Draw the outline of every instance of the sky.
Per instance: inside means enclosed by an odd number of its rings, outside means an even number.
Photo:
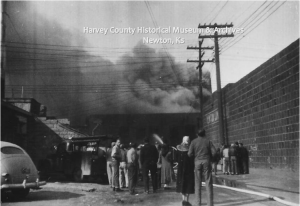
[[[239,40],[235,45],[225,51],[220,57],[222,87],[229,83],[233,83],[237,81],[298,38],[299,38],[299,2],[270,1],[266,2],[262,1],[214,1],[210,2],[204,1],[189,2],[183,1],[157,1],[153,2],[137,1],[118,1],[116,2],[72,2],[71,5],[67,2],[35,2],[38,12],[50,18],[55,19],[61,23],[64,28],[78,30],[79,33],[83,33],[83,27],[98,28],[128,28],[147,27],[145,28],[168,27],[197,28],[199,24],[207,24],[212,23],[225,24],[233,23],[234,27],[239,28],[244,28],[245,34],[238,34],[234,37],[224,38],[220,42],[220,46],[230,46],[229,41],[233,42]],[[115,61],[122,55],[122,51],[129,50],[140,41],[143,37],[158,38],[173,38],[180,37],[185,39],[185,44],[148,44],[151,48],[161,49],[165,48],[171,55],[175,57],[175,61],[186,63],[186,59],[198,59],[198,54],[197,50],[186,50],[187,46],[198,46],[198,34],[176,34],[172,33],[160,35],[156,34],[116,34],[108,33],[107,35],[95,34],[82,34],[87,40],[90,46],[102,48],[111,48],[108,50],[98,50],[99,54],[105,56],[110,60]],[[205,39],[203,43],[214,47],[213,39]],[[206,67],[211,70],[215,75],[214,65],[207,63]],[[207,59],[211,59],[211,52],[207,51]],[[275,10],[274,14],[270,14]],[[153,15],[151,19],[151,11]]]
[[[56,116],[76,119],[80,114],[105,113],[142,113],[195,112],[199,111],[197,80],[198,76],[197,63],[188,63],[187,59],[198,60],[198,50],[188,50],[187,47],[198,46],[198,33],[174,33],[173,28],[195,29],[200,24],[233,24],[233,28],[242,30],[244,33],[236,33],[233,37],[219,38],[221,81],[222,87],[236,82],[253,70],[299,38],[299,1],[131,1],[54,1],[8,2],[6,15],[2,16],[6,26],[5,44],[7,60],[7,67],[4,72],[6,75],[7,95],[19,96],[23,85],[23,97],[33,97],[47,105],[49,113]],[[216,91],[216,72],[214,63],[205,63],[203,67],[205,82],[211,77],[212,92]],[[138,33],[137,29],[142,27],[151,29],[160,28],[171,28],[169,32],[149,34],[144,31]],[[214,50],[206,50],[203,59],[214,59]],[[214,46],[213,39],[206,38],[201,46]],[[208,86],[204,85],[204,95],[207,99],[211,94]],[[168,42],[151,43],[146,41],[147,37],[157,41],[164,39]],[[94,33],[86,32],[87,28],[94,29]],[[125,29],[135,33],[121,33]],[[106,34],[96,32],[108,29]],[[108,105],[113,107],[107,109]]]

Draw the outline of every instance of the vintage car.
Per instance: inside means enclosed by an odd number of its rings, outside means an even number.
[[[39,173],[29,155],[20,147],[14,144],[2,141],[1,142],[1,194],[11,191],[13,195],[21,197],[26,197],[31,189],[40,189],[40,186],[47,184],[45,181],[39,181]]]
[[[59,144],[55,146],[55,154],[49,154],[46,159],[39,160],[38,167],[39,171],[41,171],[41,177],[44,179],[52,179],[52,176],[58,176],[58,174],[62,174],[70,179],[72,179],[76,182],[80,182],[86,180],[93,182],[106,183],[108,180],[106,166],[106,158],[105,154],[107,149],[106,146],[111,144],[112,141],[115,141],[116,137],[108,135],[99,135],[101,136],[79,137],[72,137],[65,139]]]

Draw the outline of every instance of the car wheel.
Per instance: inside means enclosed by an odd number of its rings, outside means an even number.
[[[6,198],[7,200],[7,196],[5,191],[1,190],[0,191],[0,201],[2,204],[2,200],[3,202]]]
[[[78,168],[74,170],[73,174],[73,178],[75,182],[81,182],[83,179],[83,175],[81,169]]]
[[[24,189],[16,189],[12,190],[13,195],[20,198],[25,198],[29,193],[30,189],[28,188]]]

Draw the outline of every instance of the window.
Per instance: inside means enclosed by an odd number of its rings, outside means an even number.
[[[1,147],[1,152],[4,154],[24,154],[24,153],[21,149],[14,147],[3,147],[2,149]]]

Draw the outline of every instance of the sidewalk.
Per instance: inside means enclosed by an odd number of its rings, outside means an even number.
[[[266,194],[277,197],[286,201],[299,204],[299,172],[295,172],[286,170],[274,169],[264,169],[250,168],[250,174],[236,175],[225,175],[219,170],[216,176],[214,174],[214,183],[227,186],[249,190]]]

